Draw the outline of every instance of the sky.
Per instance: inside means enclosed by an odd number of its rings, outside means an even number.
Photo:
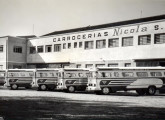
[[[6,35],[15,36],[34,35],[39,36],[56,31],[76,28],[96,25],[116,22],[121,21],[153,16],[165,14],[165,0],[0,0],[0,36],[8,36]]]

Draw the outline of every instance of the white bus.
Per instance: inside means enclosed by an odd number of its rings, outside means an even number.
[[[4,86],[5,82],[6,74],[6,70],[0,70],[0,86]]]
[[[31,88],[32,82],[35,78],[34,71],[33,69],[10,69],[6,70],[7,77],[6,75],[6,81],[5,86],[10,87],[11,87],[12,90],[15,90],[19,88],[20,87],[24,87],[28,89],[29,88]]]
[[[121,90],[136,90],[136,91],[139,95],[143,95],[145,94],[150,95],[154,95],[157,89],[158,89],[162,88],[165,83],[165,68],[157,67],[135,68],[127,67],[129,68],[98,68],[91,70],[90,71],[90,75],[88,80],[88,84],[87,91],[93,91],[97,94],[107,94]]]
[[[59,90],[63,90],[69,92],[81,91],[85,91],[87,86],[88,80],[89,70],[84,68],[85,69],[81,68],[64,68],[60,70],[59,73],[59,77],[57,89]]]
[[[58,79],[58,69],[36,69],[35,74],[35,78],[32,84],[33,89],[34,88],[37,87],[39,91],[40,90],[42,91],[49,90],[54,90],[56,88]]]

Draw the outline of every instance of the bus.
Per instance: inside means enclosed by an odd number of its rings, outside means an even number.
[[[59,77],[58,82],[57,90],[61,90],[72,93],[76,91],[85,91],[87,86],[88,81],[89,69],[81,68],[62,68],[64,69],[60,69],[59,73]]]
[[[6,70],[0,70],[0,86],[4,86],[5,82],[6,74]]]
[[[19,88],[20,87],[25,87],[27,89],[31,88],[32,84],[32,80],[33,82],[35,78],[34,70],[32,69],[10,69],[6,70],[6,75],[7,73],[6,77],[6,81],[5,86],[8,87],[9,87],[13,90],[15,90]]]
[[[39,88],[37,89],[43,91],[48,90],[54,90],[56,88],[58,79],[58,69],[36,69],[35,74],[35,78],[32,84],[33,89],[34,88]]]
[[[107,67],[103,68],[96,68],[92,70],[90,70],[90,73],[88,83],[87,91],[93,91],[97,94],[106,94],[104,95],[111,93],[121,90],[136,90],[136,92],[140,95],[145,95],[143,94],[150,95],[154,95],[157,89],[164,87],[165,83],[165,68],[157,67],[146,67],[144,68],[140,67],[132,68],[134,67],[122,68],[112,68]]]

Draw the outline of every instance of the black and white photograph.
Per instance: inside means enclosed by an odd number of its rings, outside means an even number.
[[[0,120],[164,120],[165,118],[165,0],[0,0]]]

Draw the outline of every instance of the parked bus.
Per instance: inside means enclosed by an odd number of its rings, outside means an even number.
[[[64,68],[60,70],[59,73],[59,79],[57,89],[59,90],[63,90],[69,92],[81,91],[85,91],[87,86],[88,80],[89,71],[88,69],[78,68]]]
[[[165,68],[158,67],[142,68],[138,67],[140,68],[97,68],[90,71],[90,75],[89,77],[87,90],[89,91],[93,91],[97,94],[107,94],[121,90],[136,90],[136,91],[139,95],[143,95],[145,94],[150,95],[154,95],[157,89],[158,89],[162,88],[165,83]]]
[[[6,77],[6,82],[5,86],[10,87],[11,87],[12,90],[15,90],[19,88],[20,87],[25,87],[26,89],[31,88],[32,82],[35,78],[34,71],[33,69],[10,69],[6,71],[7,76]]]
[[[56,88],[58,79],[58,69],[36,69],[35,76],[35,78],[32,85],[33,89],[35,87],[39,88],[37,89],[43,91],[48,90],[54,90]]]
[[[6,71],[4,70],[0,70],[0,86],[4,86],[5,82],[6,75]]]

